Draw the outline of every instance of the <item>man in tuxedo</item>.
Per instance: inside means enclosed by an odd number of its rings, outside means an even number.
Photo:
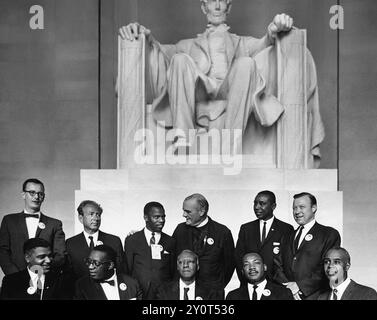
[[[242,282],[240,288],[234,290],[228,293],[226,300],[293,300],[293,297],[289,289],[285,288],[284,286],[278,285],[267,279],[266,278],[266,273],[267,267],[261,255],[257,253],[246,253],[242,259],[242,275],[246,278],[246,283]]]
[[[199,268],[199,256],[190,250],[183,250],[178,256],[176,265],[179,276],[179,278],[168,283],[164,283],[157,289],[157,299],[160,300],[216,300],[221,298],[216,291],[212,291],[208,288],[200,284],[196,279],[196,275]]]
[[[51,248],[53,255],[52,267],[57,268],[61,267],[65,261],[65,235],[63,231],[61,221],[44,215],[41,211],[41,206],[45,198],[45,190],[44,185],[40,180],[32,178],[25,181],[22,187],[22,197],[24,201],[24,210],[20,213],[11,214],[4,216],[0,229],[0,265],[5,275],[15,273],[26,268],[26,262],[24,258],[23,246],[26,240],[36,237],[44,239],[51,244]]]
[[[108,234],[99,230],[101,224],[101,220],[103,209],[99,204],[91,200],[86,200],[81,202],[77,209],[79,220],[83,226],[83,232],[66,240],[69,265],[69,269],[72,274],[74,281],[88,273],[88,269],[83,260],[88,257],[90,252],[95,246],[103,244],[110,246],[116,251],[116,267],[119,271],[123,269],[122,262],[123,247],[120,238],[114,235]]]
[[[200,270],[197,277],[198,281],[209,288],[222,292],[232,277],[235,268],[234,253],[234,241],[230,230],[225,226],[211,219],[208,215],[209,204],[205,197],[200,194],[192,194],[185,199],[183,203],[183,216],[186,220],[186,222],[179,224],[173,233],[173,237],[176,241],[176,247],[178,252],[188,249],[196,253],[199,258]]]
[[[293,295],[296,300],[306,299],[310,300],[317,299],[321,291],[328,289],[328,283],[323,268],[323,259],[326,253],[330,248],[340,245],[341,239],[338,231],[331,227],[322,225],[316,222],[315,218],[315,214],[317,210],[317,200],[312,194],[305,192],[294,195],[293,208],[293,216],[299,227],[296,231],[290,233],[282,238],[283,246],[279,253],[274,260],[275,267],[274,280],[284,285],[291,290]]]
[[[258,193],[254,200],[254,212],[257,218],[257,220],[244,224],[240,228],[235,251],[237,271],[240,281],[245,281],[245,277],[243,275],[243,270],[242,257],[247,253],[251,252],[260,253],[267,268],[266,277],[271,280],[273,275],[273,259],[275,255],[279,253],[280,249],[281,240],[283,236],[294,230],[292,226],[276,218],[273,213],[276,207],[276,198],[273,192],[265,190]]]
[[[23,246],[24,256],[27,266],[24,270],[14,273],[5,276],[3,280],[0,297],[4,300],[46,300],[65,299],[69,298],[61,271],[57,272],[51,271],[51,264],[53,256],[50,248],[50,244],[44,239],[38,238],[32,238],[27,240]]]
[[[156,289],[161,283],[170,281],[174,275],[176,262],[175,247],[175,240],[170,236],[162,232],[165,222],[165,211],[163,205],[157,202],[148,202],[144,208],[144,212],[145,228],[129,236],[125,240],[125,262],[127,273],[139,281],[143,292],[143,299],[155,299],[156,295]]]
[[[99,245],[92,249],[89,256],[86,260],[86,264],[88,268],[89,274],[82,277],[76,282],[75,295],[75,300],[140,300],[142,297],[142,292],[137,281],[123,273],[117,271],[115,267],[117,255],[114,249],[106,245]]]
[[[318,297],[318,300],[377,300],[377,292],[371,288],[357,283],[348,277],[348,271],[351,265],[350,260],[350,256],[346,249],[339,247],[334,247],[327,252],[324,259],[324,270],[329,282],[331,290],[323,293]]]

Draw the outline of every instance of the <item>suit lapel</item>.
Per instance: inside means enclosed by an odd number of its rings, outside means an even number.
[[[43,223],[45,227],[45,228],[43,228],[44,230],[47,226],[47,217],[41,213],[40,215],[40,219],[38,225],[35,236],[37,238],[39,237],[41,232],[42,232],[42,229],[40,227]]]
[[[21,232],[24,237],[22,244],[23,243],[29,239],[28,228],[27,230],[26,220],[24,216],[22,211],[17,218],[18,218],[18,223]]]
[[[125,288],[127,289],[123,290],[121,290],[121,286],[124,289],[124,285],[126,285],[127,286],[122,276],[118,274],[117,275],[118,289],[120,300],[129,300],[130,298],[129,294],[128,293],[129,291],[127,287]]]
[[[208,60],[209,61],[210,61],[209,50],[209,46],[207,37],[207,33],[205,32],[201,34],[199,34],[197,38],[195,38],[194,42],[202,49],[206,56]]]
[[[277,224],[276,219],[275,217],[273,222],[274,223],[272,223],[269,231],[264,242],[262,244],[263,247],[266,243],[268,243],[275,233],[277,231],[275,231],[277,228]]]
[[[306,238],[308,234],[311,234],[314,238],[314,236],[316,233],[318,225],[316,221],[315,223],[312,227],[306,234],[304,238],[299,246],[300,247],[296,250],[299,251],[303,248],[303,247],[307,245],[308,241],[306,241]]]
[[[90,295],[91,295],[93,300],[99,300],[97,299],[103,300],[107,300],[107,298],[103,289],[100,283],[90,280],[90,285],[91,283],[92,288],[88,288],[89,294]]]
[[[352,294],[354,290],[355,284],[354,286],[354,282],[352,279],[351,281],[343,293],[342,298],[341,296],[341,300],[349,300],[349,298]]]

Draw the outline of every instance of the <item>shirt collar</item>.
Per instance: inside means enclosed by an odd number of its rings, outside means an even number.
[[[87,238],[85,239],[89,239],[89,236],[92,236],[93,238],[94,243],[96,243],[98,240],[99,233],[98,229],[95,233],[91,234],[88,233],[84,230],[83,232],[85,237]]]
[[[32,281],[34,282],[38,280],[38,273],[32,272],[29,268],[28,266],[27,269],[27,270]],[[46,274],[42,274],[40,278],[41,281],[44,281],[45,275]]]
[[[180,288],[185,288],[187,287],[191,289],[189,290],[194,290],[195,288],[195,282],[197,281],[192,281],[194,282],[189,285],[185,284],[181,278],[179,280],[179,284]]]
[[[195,227],[199,228],[205,226],[208,222],[209,221],[208,216],[200,223],[200,224]]]
[[[337,291],[337,296],[339,300],[342,296],[344,292],[348,286],[350,284],[351,280],[352,279],[348,278],[345,280],[340,284],[336,287],[333,287],[332,285],[331,289],[336,289]]]
[[[104,279],[105,281],[109,281],[114,280],[116,284],[117,277],[116,276],[116,272],[114,269],[114,274],[109,278],[108,279]]]
[[[259,219],[261,227],[262,225],[263,227],[264,222],[266,222],[266,227],[270,227],[272,224],[274,220],[274,216],[271,217],[271,218],[267,220]]]
[[[314,219],[308,223],[304,225],[304,230],[307,232],[313,227],[316,222],[316,220]]]

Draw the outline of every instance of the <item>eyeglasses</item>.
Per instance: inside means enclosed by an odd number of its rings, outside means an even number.
[[[93,264],[96,268],[97,268],[107,263],[109,263],[112,261],[105,261],[101,262],[96,260],[93,260],[89,258],[85,258],[84,261],[87,267],[88,265],[88,267]]]
[[[27,190],[23,191],[28,193],[30,193],[28,194],[32,197],[36,197],[34,196],[38,195],[38,197],[43,198],[45,197],[45,193],[43,192],[39,192]]]

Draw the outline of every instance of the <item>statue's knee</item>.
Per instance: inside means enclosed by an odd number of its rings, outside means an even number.
[[[178,53],[173,56],[171,60],[171,66],[174,67],[178,67],[185,66],[191,63],[190,57],[186,54],[182,53]]]
[[[256,70],[256,63],[254,59],[250,57],[239,57],[241,58],[237,58],[234,63],[234,66],[237,70],[238,71],[250,73]]]

